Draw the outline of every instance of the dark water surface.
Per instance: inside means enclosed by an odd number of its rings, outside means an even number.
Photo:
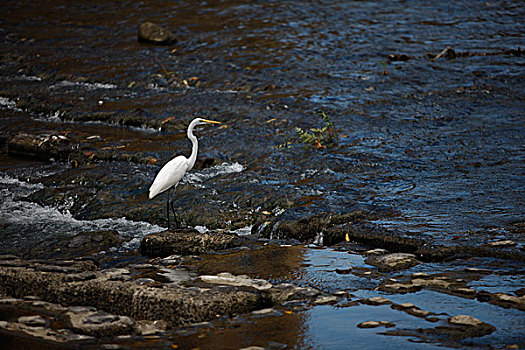
[[[139,1],[3,1],[0,16],[0,132],[3,148],[0,166],[2,252],[24,252],[27,247],[61,234],[114,228],[128,241],[113,251],[134,250],[142,236],[165,228],[163,200],[148,202],[145,194],[157,170],[175,153],[190,153],[184,127],[196,115],[222,121],[227,127],[199,129],[201,156],[217,160],[214,166],[194,171],[177,190],[176,205],[183,213],[202,205],[207,214],[187,214],[192,225],[250,230],[250,216],[300,218],[326,213],[343,213],[358,209],[375,214],[374,224],[445,245],[478,245],[510,238],[523,250],[524,194],[524,123],[525,97],[523,45],[525,9],[522,2],[442,1]],[[409,346],[422,349],[424,345],[355,328],[357,315],[382,311],[363,305],[353,308],[317,307],[299,315],[279,315],[280,332],[270,329],[273,321],[241,322],[228,337],[238,347],[250,345],[245,334],[261,333],[293,348],[347,348],[353,337],[362,341],[357,347],[377,348]],[[18,133],[66,135],[92,143],[92,147],[159,159],[157,165],[131,162],[100,162],[74,169],[69,161],[47,162],[6,156],[5,141]],[[260,267],[248,262],[239,273],[314,286],[331,292],[346,288],[372,290],[377,282],[337,279],[315,268],[299,268],[313,254],[319,266],[326,264],[333,273],[334,251],[326,250],[328,256],[318,257],[318,251],[305,248],[286,264]],[[336,127],[337,143],[318,148],[301,143],[295,128],[310,129],[324,126],[318,111],[323,110]],[[179,42],[168,46],[155,46],[137,42],[137,26],[147,19],[175,32]],[[519,327],[507,323],[502,332],[474,346],[520,342]],[[483,287],[497,285],[515,290],[524,280],[511,281],[498,275]],[[345,252],[344,266],[365,264]],[[466,307],[459,299],[443,301],[454,308]],[[519,310],[498,317],[519,318]],[[401,327],[413,317],[402,314]],[[492,307],[479,311],[479,317],[492,312]],[[213,273],[213,262],[201,271]],[[271,275],[283,267],[289,274]],[[348,320],[348,328],[332,327]],[[429,265],[429,272],[444,267]]]

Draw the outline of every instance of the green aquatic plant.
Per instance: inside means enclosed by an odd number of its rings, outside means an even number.
[[[306,144],[315,146],[318,149],[324,148],[327,146],[332,146],[336,144],[338,139],[334,123],[330,119],[325,113],[324,111],[318,111],[318,113],[322,118],[324,126],[317,128],[311,128],[307,130],[302,129],[298,127],[295,128],[300,142]]]

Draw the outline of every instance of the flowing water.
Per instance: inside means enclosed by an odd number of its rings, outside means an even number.
[[[153,1],[55,1],[3,1],[0,17],[0,129],[1,253],[23,253],[33,245],[50,240],[52,236],[99,230],[115,230],[127,241],[112,252],[133,255],[142,236],[165,228],[163,200],[148,201],[146,193],[158,167],[176,153],[190,153],[184,127],[197,115],[222,121],[225,126],[198,129],[201,157],[215,160],[214,164],[192,171],[179,186],[174,204],[183,212],[192,210],[191,223],[201,228],[215,226],[246,234],[253,228],[250,216],[297,218],[362,210],[375,215],[372,224],[445,245],[479,245],[498,240],[511,240],[523,251],[524,193],[524,60],[522,56],[525,10],[522,2],[440,1]],[[405,329],[421,322],[388,307],[358,306],[338,309],[327,305],[257,321],[241,318],[218,332],[208,331],[205,343],[192,344],[195,333],[177,339],[188,346],[215,347],[226,339],[237,347],[256,344],[247,340],[256,335],[295,348],[346,348],[423,347],[427,345],[354,327],[365,318],[394,318]],[[365,266],[360,255],[304,247],[285,258],[277,253],[271,265],[253,263],[257,255],[246,257],[237,266],[229,255],[222,263],[237,272],[278,281],[290,281],[332,292],[342,289],[372,294],[377,281],[333,274],[337,266]],[[19,133],[63,136],[91,147],[86,156],[108,151],[159,161],[102,160],[75,167],[76,159],[32,159],[7,156],[7,141]],[[499,331],[473,345],[520,343],[520,324],[504,324],[505,317],[520,319],[520,312],[489,306],[474,307],[461,298],[441,296],[443,307],[432,303],[428,309],[475,309],[480,319],[492,314]],[[167,47],[137,42],[138,25],[147,19],[175,32],[178,42]],[[323,128],[322,110],[335,126],[336,143],[303,144],[296,129]],[[524,285],[522,277],[514,280],[507,275],[524,267],[503,267],[501,274],[472,284],[486,289],[515,290]],[[411,300],[423,303],[434,297],[421,292]],[[209,266],[201,265],[202,272],[213,273],[217,257],[213,257]],[[427,265],[428,271],[438,271],[445,266]]]

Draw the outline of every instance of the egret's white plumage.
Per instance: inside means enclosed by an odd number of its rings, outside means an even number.
[[[192,152],[189,158],[181,155],[176,157],[168,162],[159,172],[155,178],[149,190],[149,198],[152,199],[157,195],[171,188],[176,187],[185,174],[187,172],[192,169],[195,163],[198,151],[198,140],[193,134],[193,130],[195,126],[205,124],[220,124],[220,122],[208,120],[200,118],[195,118],[190,124],[187,131],[187,135],[192,143]],[[169,210],[170,204],[169,191],[168,193],[167,213],[168,219],[168,229],[169,227]]]
[[[152,199],[157,195],[161,193],[178,184],[188,170],[189,166],[189,162],[187,158],[181,155],[171,160],[160,170],[155,179],[149,190],[149,198]]]

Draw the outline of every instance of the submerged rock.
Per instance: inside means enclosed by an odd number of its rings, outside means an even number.
[[[357,327],[362,328],[374,328],[382,326],[389,328],[390,327],[394,327],[395,325],[394,323],[386,321],[366,321],[357,325]]]
[[[154,23],[148,21],[141,24],[139,28],[138,35],[138,41],[143,42],[150,43],[160,45],[166,45],[174,43],[177,41],[176,36],[170,31],[165,29]]]
[[[241,245],[243,241],[238,236],[231,234],[226,234],[219,232],[209,232],[201,233],[194,229],[180,229],[165,231],[148,235],[143,238],[140,245],[140,250],[141,254],[152,257],[166,257],[174,254],[187,255],[200,254],[227,249]]]

